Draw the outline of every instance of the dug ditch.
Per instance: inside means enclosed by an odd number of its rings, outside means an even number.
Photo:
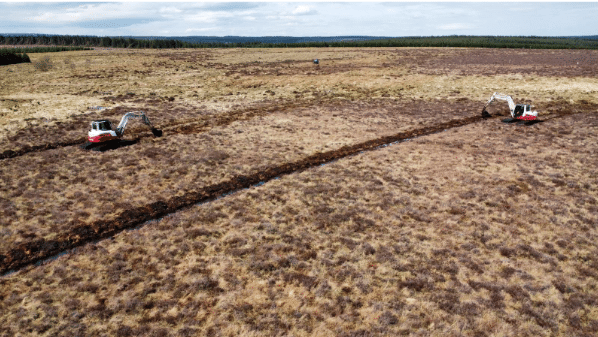
[[[367,141],[335,150],[314,154],[298,161],[272,166],[254,174],[236,176],[227,181],[204,187],[196,191],[180,196],[173,197],[165,201],[157,201],[144,206],[136,207],[128,210],[115,219],[110,221],[102,220],[88,224],[77,222],[72,224],[72,230],[53,239],[39,239],[21,244],[4,252],[0,253],[0,274],[5,275],[10,274],[32,264],[41,263],[47,259],[51,260],[87,243],[110,237],[124,230],[139,227],[149,221],[157,220],[167,215],[196,204],[208,202],[255,185],[259,185],[282,176],[301,171],[332,162],[336,160],[396,143],[452,129],[482,121],[480,115],[454,120]],[[596,106],[585,106],[578,109],[558,113],[551,118],[557,118],[585,111],[590,108],[595,111]]]
[[[165,201],[159,201],[143,206],[130,209],[111,221],[100,220],[90,224],[86,224],[82,222],[74,223],[71,231],[53,239],[43,239],[27,242],[0,254],[0,273],[5,274],[12,273],[23,267],[63,254],[67,251],[87,243],[112,236],[123,230],[139,226],[146,222],[158,219],[187,207],[200,203],[208,202],[242,189],[266,182],[281,176],[301,171],[324,164],[365,151],[374,150],[380,147],[463,126],[483,120],[481,116],[475,116],[446,122],[371,140],[350,146],[346,146],[339,149],[312,155],[298,161],[269,167],[262,171],[249,175],[238,175],[227,181],[213,185],[204,187],[197,191],[188,193],[186,195],[173,197]]]

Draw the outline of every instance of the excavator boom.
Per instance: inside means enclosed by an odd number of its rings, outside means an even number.
[[[507,101],[509,107],[511,111],[512,112],[513,112],[515,108],[515,104],[510,96],[501,94],[496,92],[495,92],[485,105],[484,108],[485,109],[490,103],[496,99],[504,100]]]
[[[135,119],[142,119],[143,123],[149,126],[152,130],[152,132],[154,132],[153,130],[155,130],[151,123],[143,111],[135,111],[133,112],[129,112],[124,115],[116,129],[116,133],[120,136],[122,136],[129,120],[130,119],[134,118]]]

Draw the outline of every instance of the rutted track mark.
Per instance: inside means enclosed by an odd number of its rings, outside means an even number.
[[[111,236],[125,229],[135,227],[150,220],[157,219],[186,207],[199,203],[212,200],[240,189],[246,188],[261,182],[265,182],[282,175],[298,172],[364,151],[375,149],[383,145],[431,134],[441,131],[466,125],[482,120],[482,116],[474,116],[458,120],[455,120],[372,140],[322,153],[317,153],[301,160],[274,166],[253,174],[236,176],[228,181],[205,187],[185,195],[171,198],[166,201],[159,201],[126,211],[114,220],[106,221],[97,221],[91,224],[73,223],[71,232],[57,238],[48,240],[42,239],[25,243],[0,254],[0,274],[29,265],[92,241]]]
[[[76,145],[82,144],[85,142],[86,138],[83,137],[78,139],[69,141],[63,142],[50,143],[37,146],[24,147],[18,150],[7,150],[1,153],[0,154],[0,160],[17,157],[33,152],[39,152],[58,148]]]
[[[308,102],[303,102],[299,103],[295,102],[296,103],[287,103],[282,106],[278,105],[274,105],[265,107],[249,108],[223,116],[218,116],[212,119],[196,121],[187,123],[167,126],[163,128],[165,130],[174,134],[189,134],[202,132],[209,128],[228,125],[234,122],[248,120],[258,117],[267,115],[276,111],[285,111],[291,109],[308,106]]]

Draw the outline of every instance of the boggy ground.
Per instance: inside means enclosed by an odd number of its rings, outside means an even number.
[[[313,105],[342,100],[359,101],[384,98],[403,99],[468,99],[482,103],[495,91],[513,95],[516,101],[538,102],[565,99],[572,103],[584,101],[597,103],[597,51],[433,48],[307,48],[299,49],[171,50],[99,50],[36,54],[31,55],[33,63],[48,55],[55,67],[47,72],[35,71],[33,64],[8,65],[0,69],[0,152],[28,150],[48,144],[67,144],[84,141],[91,120],[107,118],[117,123],[125,111],[145,110],[155,125],[165,127],[235,115],[246,109],[270,107],[285,109],[298,105]],[[133,137],[148,132],[132,123],[128,134]],[[108,109],[101,111],[90,109],[99,105]],[[312,64],[314,57],[321,60],[320,66]]]
[[[114,238],[90,244],[45,265],[27,269],[0,279],[0,331],[5,335],[99,336],[103,335],[230,336],[292,335],[301,336],[592,336],[598,333],[598,260],[597,233],[598,217],[595,134],[598,121],[597,113],[583,113],[551,119],[531,126],[507,125],[493,119],[360,154],[288,176],[177,213],[137,229],[116,234]]]
[[[99,224],[98,219],[115,219],[148,203],[185,196],[234,178],[236,174],[255,175],[273,165],[285,165],[300,158],[440,122],[477,115],[494,90],[513,95],[514,101],[534,104],[544,122],[528,127],[504,125],[495,119],[365,154],[299,173],[168,217],[164,220],[86,247],[45,266],[29,268],[0,280],[2,333],[6,335],[152,335],[192,335],[195,330],[207,335],[273,335],[289,332],[298,335],[541,335],[596,335],[595,187],[594,138],[598,84],[593,51],[553,51],[410,48],[263,50],[89,51],[49,54],[56,67],[45,74],[26,64],[0,67],[0,153],[18,152],[0,161],[0,233],[3,252],[16,246],[68,238],[69,231],[82,224]],[[108,118],[116,122],[125,111],[146,110],[156,125],[164,128],[165,136],[156,140],[141,126],[133,124],[127,139],[141,139],[136,144],[104,153],[85,152],[70,144],[84,140],[89,120]],[[497,103],[489,112],[506,115],[506,103]],[[55,149],[29,151],[39,144],[56,144]],[[26,255],[53,247],[29,246]],[[87,107],[100,105],[109,108],[98,112]],[[315,57],[321,60],[320,67],[310,63]]]
[[[72,146],[28,154],[21,156],[2,160],[0,192],[7,197],[0,198],[1,224],[0,260],[4,258],[6,252],[20,245],[35,242],[41,245],[53,240],[66,241],[75,235],[74,230],[83,225],[97,227],[113,226],[109,222],[126,215],[133,209],[157,202],[165,202],[243,176],[255,175],[270,167],[295,162],[318,153],[336,150],[374,139],[475,115],[476,103],[463,101],[457,103],[445,100],[432,102],[419,101],[401,102],[360,102],[298,108],[210,128],[208,132],[196,133],[182,128],[179,134],[166,134],[161,138],[145,138],[133,145],[102,153],[87,151]],[[99,220],[109,223],[96,224]]]

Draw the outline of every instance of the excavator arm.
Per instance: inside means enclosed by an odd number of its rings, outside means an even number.
[[[515,104],[511,97],[507,95],[505,95],[495,92],[492,96],[484,106],[482,110],[482,112],[483,116],[485,111],[487,115],[486,108],[489,104],[490,104],[496,99],[503,100],[507,101],[510,110],[512,115],[513,115],[515,108]]]
[[[129,112],[124,115],[121,120],[115,131],[120,138],[123,135],[126,127],[130,119],[141,119],[143,123],[147,125],[151,128],[152,132],[155,136],[161,136],[161,131],[154,128],[149,119],[143,111],[136,111],[132,112]]]

